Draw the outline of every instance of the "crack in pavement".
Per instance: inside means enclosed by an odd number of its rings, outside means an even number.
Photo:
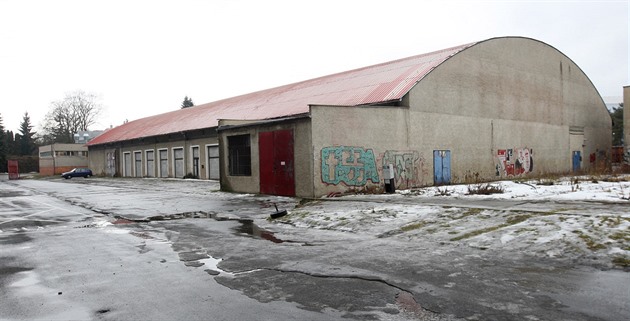
[[[308,272],[304,271],[275,268],[256,268],[258,269],[253,269],[236,272],[232,272],[232,276],[238,276],[242,274],[252,273],[254,272],[266,270],[267,271],[273,271],[283,273],[292,273],[304,275],[316,278],[339,279],[348,279],[365,281],[370,282],[375,282],[389,286],[398,290],[414,299],[412,300],[416,302],[412,292],[402,287],[377,277],[373,277],[356,275],[347,275],[343,274],[333,275],[324,274]],[[426,308],[418,304],[419,308],[424,311],[436,314],[440,314],[440,312],[434,311]]]

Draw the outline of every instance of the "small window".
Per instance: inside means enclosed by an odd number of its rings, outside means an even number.
[[[230,175],[235,176],[251,176],[251,158],[250,139],[250,135],[240,135],[236,136],[232,136],[228,137],[229,168]]]

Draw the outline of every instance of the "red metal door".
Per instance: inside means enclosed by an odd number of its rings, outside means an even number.
[[[282,131],[265,132],[259,133],[259,155],[260,177],[260,190],[262,194],[289,196],[295,196],[294,163],[294,147],[293,134],[292,130],[280,130]]]
[[[259,144],[259,157],[260,179],[260,192],[263,194],[274,194],[274,169],[273,171],[274,163],[274,137],[273,132],[262,132],[258,134]]]

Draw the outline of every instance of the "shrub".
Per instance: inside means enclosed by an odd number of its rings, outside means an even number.
[[[548,179],[540,179],[537,183],[537,185],[546,186],[551,186],[555,184],[554,180]]]
[[[453,193],[446,188],[447,187],[442,188],[438,187],[436,190],[436,195],[439,196],[449,196]]]
[[[501,194],[505,192],[502,186],[500,185],[495,185],[487,183],[483,183],[481,184],[477,184],[468,186],[468,195],[482,195]]]

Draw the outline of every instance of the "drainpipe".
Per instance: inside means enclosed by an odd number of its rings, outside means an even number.
[[[53,159],[53,176],[56,175],[56,157],[54,148],[54,144],[55,143],[51,144],[51,151]]]

